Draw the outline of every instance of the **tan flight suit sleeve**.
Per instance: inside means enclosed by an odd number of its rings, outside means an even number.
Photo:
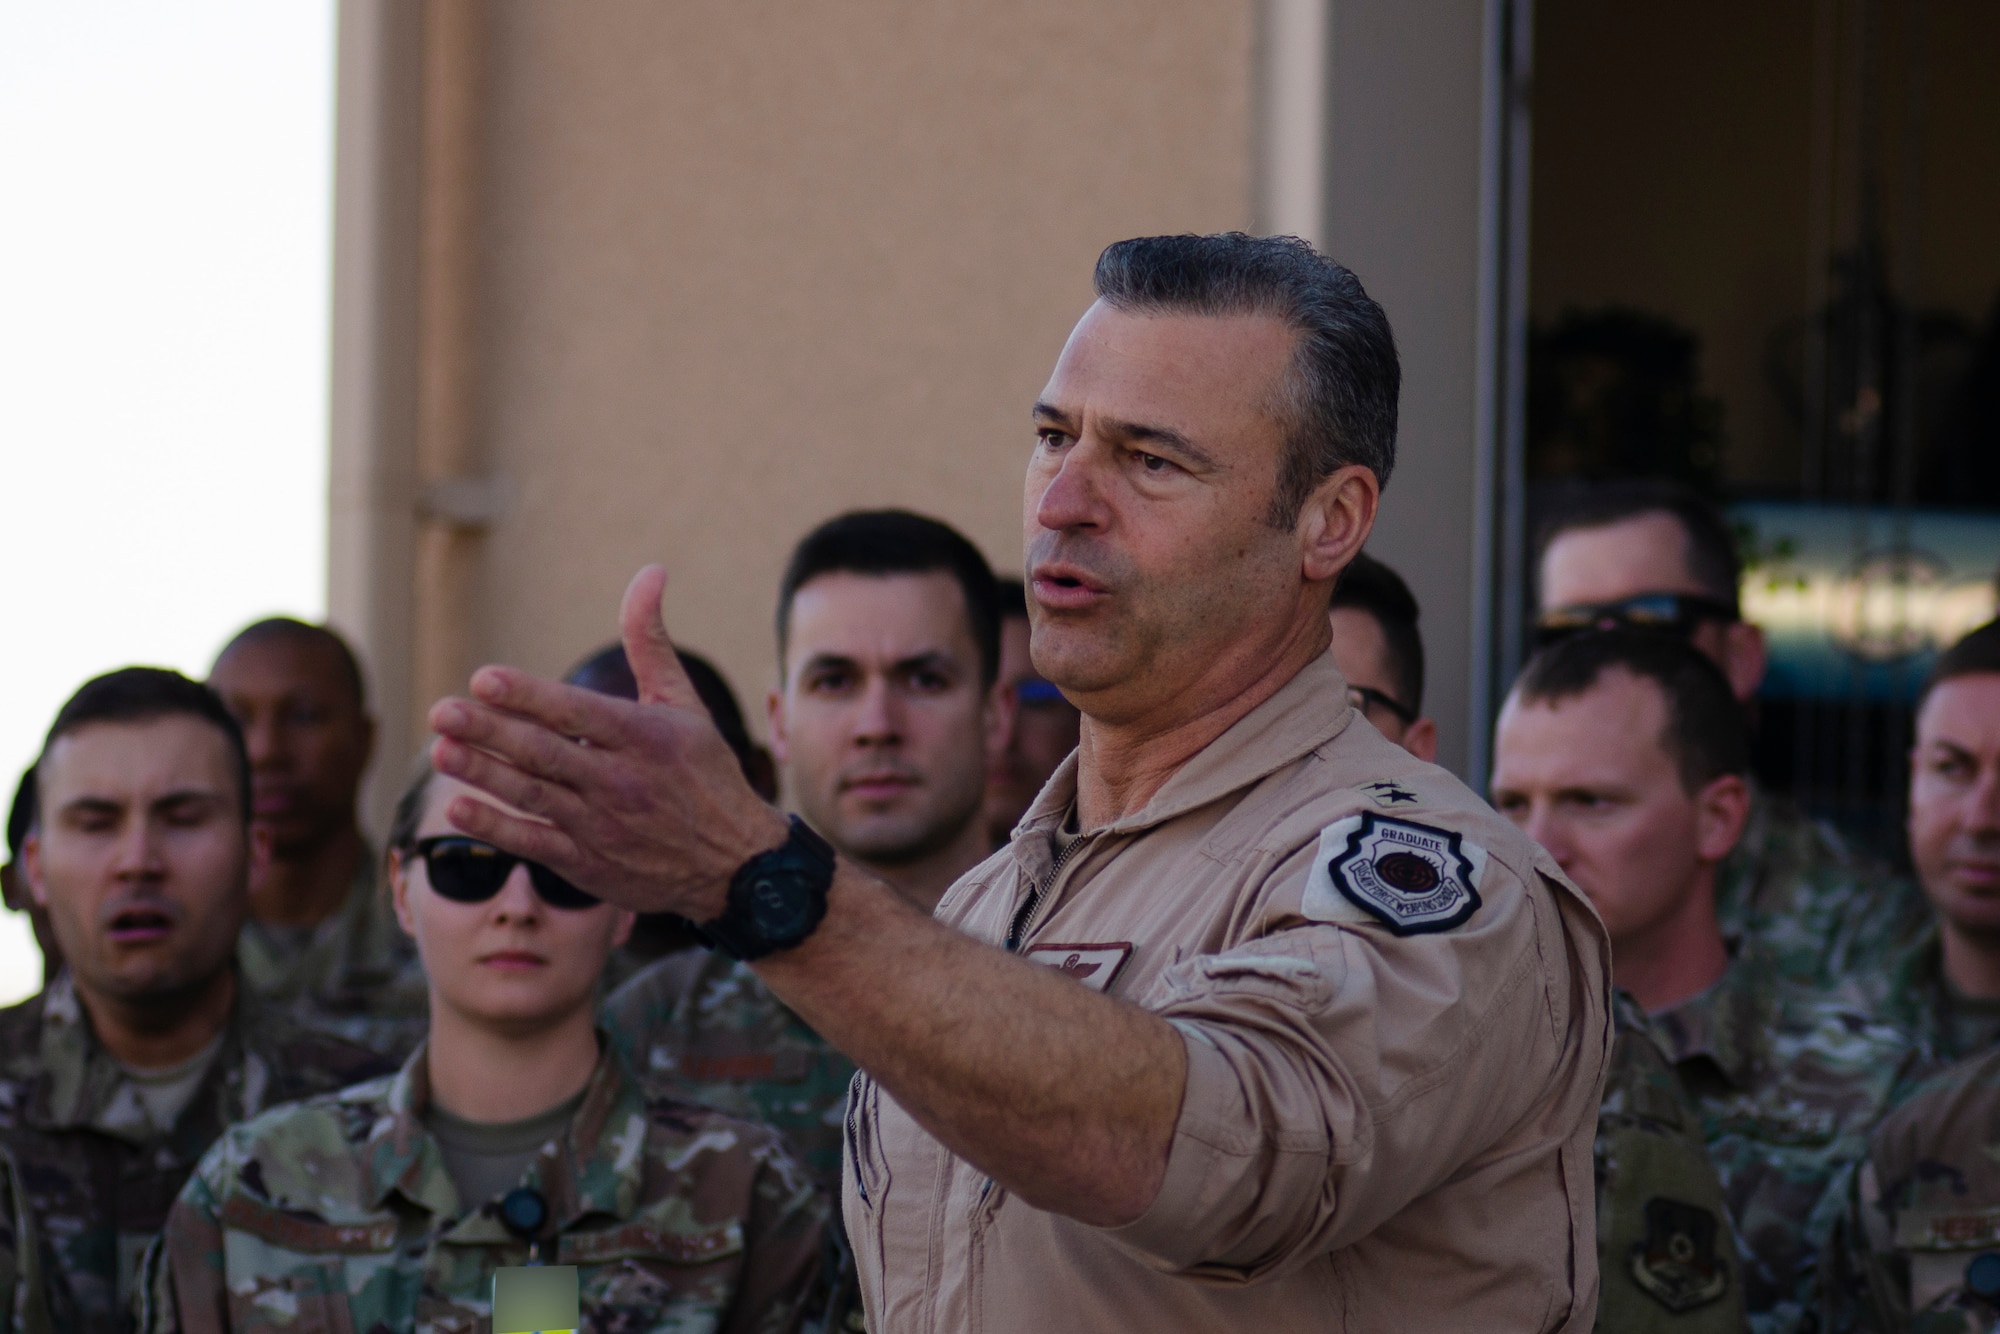
[[[1304,920],[1301,895],[1314,855],[1306,848],[1274,869],[1264,915],[1279,928],[1221,953],[1195,956],[1170,967],[1140,1003],[1177,1026],[1188,1053],[1187,1083],[1163,1187],[1143,1217],[1106,1234],[1160,1269],[1247,1281],[1285,1270],[1367,1237],[1431,1189],[1489,1156],[1496,1211],[1521,1184],[1497,1147],[1510,1138],[1560,1137],[1562,1127],[1534,1129],[1533,1119],[1568,1115],[1547,1106],[1581,1045],[1571,999],[1574,960],[1554,894],[1525,888],[1518,872],[1489,857],[1479,873],[1480,909],[1445,931],[1400,936],[1358,908],[1314,906],[1322,920]],[[1598,1063],[1580,1065],[1593,1087],[1581,1093],[1594,1117]],[[1549,1237],[1556,1254],[1573,1244],[1568,1236]]]

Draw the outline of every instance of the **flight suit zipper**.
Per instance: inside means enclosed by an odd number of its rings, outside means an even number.
[[[1004,946],[1008,953],[1017,953],[1034,913],[1044,897],[1054,886],[1062,870],[1074,852],[1084,841],[1086,835],[1079,835],[1059,852],[1053,863],[1050,875],[1044,884],[1033,889],[1013,918]]]

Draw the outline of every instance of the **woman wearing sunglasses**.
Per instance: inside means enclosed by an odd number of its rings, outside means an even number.
[[[443,814],[453,797],[487,798],[427,768],[398,805],[387,866],[398,920],[416,941],[429,980],[430,1034],[397,1075],[275,1110],[228,1132],[201,1162],[146,1263],[143,1327],[149,1331],[462,1330],[486,1327],[496,1268],[541,1263],[577,1267],[582,1326],[588,1329],[778,1331],[796,1330],[820,1294],[826,1204],[771,1130],[644,1092],[594,1025],[597,975],[634,920],[539,867],[464,836]]]

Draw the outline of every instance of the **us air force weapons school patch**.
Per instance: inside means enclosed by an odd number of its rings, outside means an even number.
[[[1415,822],[1363,812],[1340,819],[1323,831],[1301,906],[1306,917],[1329,921],[1351,916],[1355,907],[1401,937],[1446,931],[1464,923],[1482,904],[1477,888],[1485,870],[1486,852],[1458,834]]]

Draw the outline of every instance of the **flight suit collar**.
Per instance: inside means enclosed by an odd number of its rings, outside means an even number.
[[[1341,734],[1354,718],[1345,682],[1328,651],[1308,663],[1283,686],[1186,761],[1140,809],[1087,833],[1092,835],[1133,834],[1152,828],[1241,790],[1317,750]],[[1055,860],[1055,836],[1076,803],[1079,752],[1073,752],[1054,773],[1013,835],[1014,856],[1033,881],[1042,883]]]
[[[43,993],[39,1043],[40,1070],[27,1115],[29,1124],[52,1131],[88,1130],[109,1135],[140,1148],[158,1147],[192,1163],[214,1138],[209,1126],[221,1127],[239,1118],[241,1110],[230,1105],[238,1080],[230,1080],[228,1072],[246,1065],[241,982],[220,1044],[196,1093],[189,1100],[169,1134],[162,1138],[106,1129],[99,1121],[125,1079],[120,1064],[99,1044],[71,976],[65,968],[50,982]]]
[[[1772,1065],[1768,1036],[1777,1001],[1774,969],[1757,949],[1740,945],[1722,977],[1702,993],[1651,1017],[1653,1032],[1677,1069],[1703,1083],[1703,1076],[1719,1076],[1733,1091],[1756,1088]]]
[[[566,1135],[553,1149],[546,1149],[530,1168],[529,1183],[545,1195],[558,1232],[587,1215],[602,1213],[628,1219],[636,1209],[640,1191],[647,1118],[643,1096],[615,1054],[607,1033],[598,1031],[600,1055]],[[382,1107],[362,1151],[371,1183],[371,1206],[380,1210],[393,1192],[436,1216],[450,1218],[462,1209],[439,1148],[421,1118],[430,1101],[426,1040],[420,1043],[381,1096]],[[475,1210],[445,1233],[446,1240],[476,1244],[505,1244],[513,1239],[497,1218]]]

